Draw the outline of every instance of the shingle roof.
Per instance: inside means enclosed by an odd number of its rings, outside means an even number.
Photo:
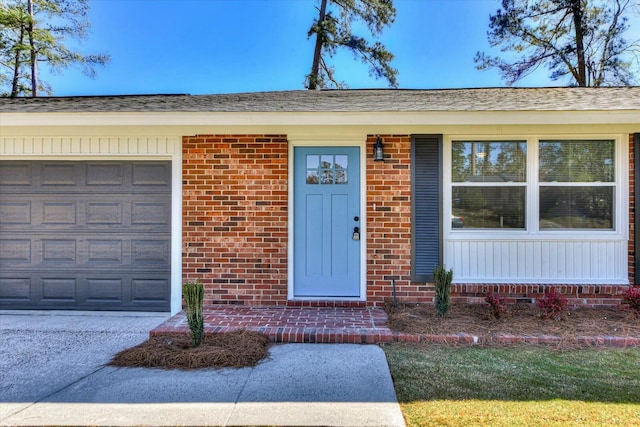
[[[45,113],[58,112],[286,112],[383,112],[506,111],[591,111],[640,110],[640,87],[564,88],[490,88],[468,89],[406,90],[381,89],[361,90],[290,91],[207,95],[141,95],[21,98],[0,98],[0,112],[8,113],[33,112]]]

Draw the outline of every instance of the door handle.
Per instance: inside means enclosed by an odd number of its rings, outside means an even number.
[[[361,240],[360,239],[360,232],[358,227],[354,227],[353,233],[352,236],[352,240],[357,241]]]

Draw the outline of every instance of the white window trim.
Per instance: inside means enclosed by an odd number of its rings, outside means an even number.
[[[445,135],[443,139],[443,218],[445,218],[443,226],[443,238],[449,240],[564,240],[564,239],[589,241],[608,240],[628,240],[629,231],[629,184],[628,180],[629,168],[628,134],[541,134],[511,134],[489,135],[465,134]],[[615,181],[614,230],[607,230],[564,229],[560,230],[539,229],[538,166],[538,144],[539,140],[613,140],[615,145],[616,166]],[[452,216],[451,199],[452,195],[451,150],[453,141],[494,142],[516,140],[527,141],[527,156],[526,160],[527,176],[525,201],[526,205],[525,229],[494,230],[490,229],[452,229],[450,221],[445,220]]]

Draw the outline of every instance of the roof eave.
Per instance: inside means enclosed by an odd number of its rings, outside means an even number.
[[[16,113],[0,113],[0,127],[88,126],[275,126],[368,126],[435,125],[560,125],[627,124],[640,123],[640,109],[632,110],[545,111],[536,110],[518,111],[426,111],[404,112],[234,112],[110,112]]]

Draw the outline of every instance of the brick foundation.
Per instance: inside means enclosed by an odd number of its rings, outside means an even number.
[[[542,297],[553,289],[553,291],[566,297],[570,307],[590,307],[594,308],[615,307],[620,305],[622,292],[629,288],[625,285],[590,285],[556,284],[551,285],[539,284],[453,284],[451,297],[452,303],[464,303],[468,304],[479,303],[484,303],[484,297],[490,293],[497,293],[504,297],[508,303],[523,303],[534,304],[537,299]]]

